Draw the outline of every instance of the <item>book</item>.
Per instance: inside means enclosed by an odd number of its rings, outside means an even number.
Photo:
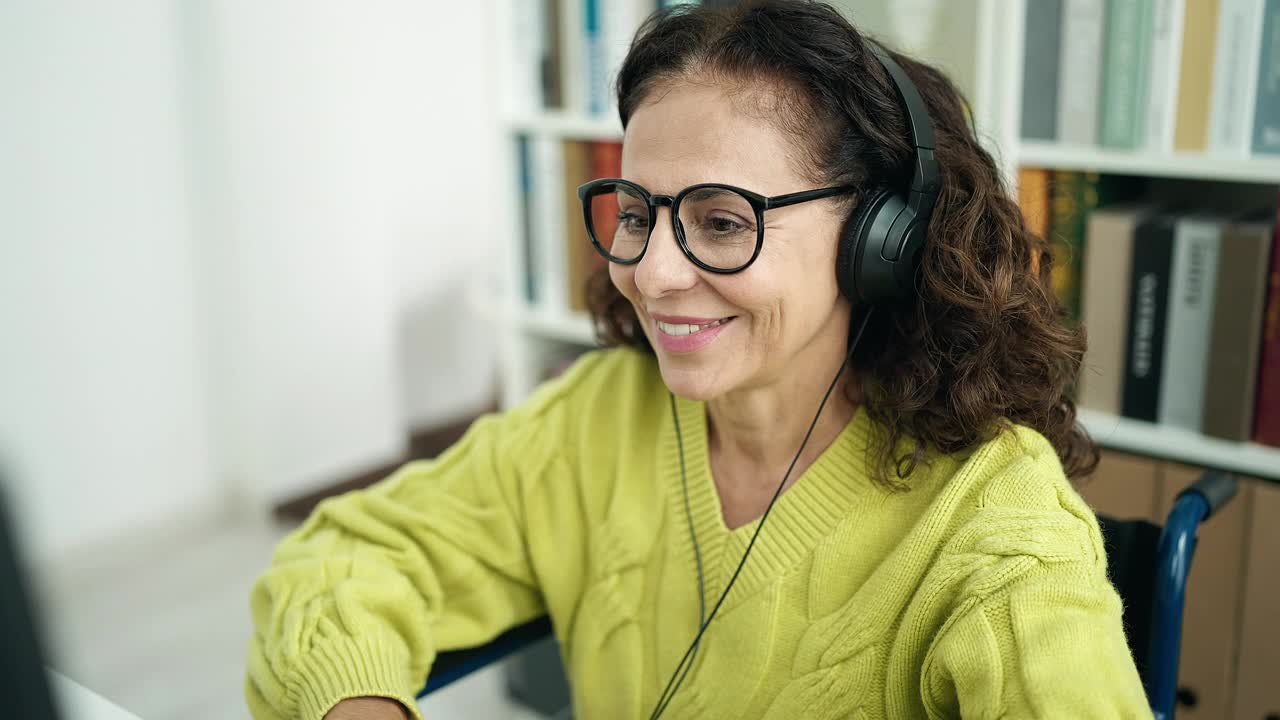
[[[651,0],[607,0],[604,5],[602,25],[605,69],[603,76],[606,114],[616,114],[616,99],[614,87],[621,66],[629,50],[635,35],[641,24],[656,8],[656,4]]]
[[[1146,113],[1145,147],[1152,151],[1162,153],[1172,152],[1174,146],[1174,136],[1178,107],[1178,85],[1182,69],[1180,61],[1184,36],[1185,0],[1155,0],[1152,33],[1150,75]]]
[[[604,115],[610,106],[610,97],[608,75],[608,57],[605,31],[602,26],[604,20],[603,16],[610,11],[605,8],[605,0],[579,0],[582,4],[582,23],[581,27],[585,66],[581,76],[586,85],[583,91],[587,101],[587,112],[597,117]]]
[[[591,244],[581,203],[576,191],[578,186],[592,179],[592,147],[590,142],[576,141],[563,141],[564,168],[563,181],[563,198],[566,218],[564,238],[566,245],[564,255],[566,265],[564,275],[567,285],[566,295],[569,310],[584,313],[587,309],[587,278],[591,256],[597,254]]]
[[[1267,283],[1267,296],[1262,331],[1253,434],[1254,441],[1263,444],[1280,447],[1280,232],[1273,241]]]
[[[622,174],[621,166],[622,152],[622,146],[621,142],[605,141],[598,141],[591,144],[592,178],[620,178]],[[593,247],[589,257],[587,271],[588,275],[607,267],[607,261]],[[593,218],[593,223],[598,232],[605,232],[612,235],[612,229],[616,224],[618,218],[614,217],[600,218]],[[605,231],[600,228],[610,228]]]
[[[1020,168],[1018,174],[1018,202],[1028,229],[1038,238],[1046,239],[1049,232],[1049,201],[1050,171],[1042,168]]]
[[[1054,291],[1072,318],[1079,318],[1079,293],[1086,239],[1086,221],[1090,212],[1097,208],[1134,199],[1146,189],[1146,179],[1126,176],[1104,175],[1092,172],[1053,171],[1050,183],[1050,203],[1048,240],[1054,260],[1050,275]]]
[[[1256,399],[1260,348],[1267,286],[1268,261],[1275,232],[1275,224],[1268,211],[1260,216],[1246,215],[1224,226],[1220,247],[1207,383],[1209,390],[1205,395],[1202,428],[1203,434],[1235,441],[1250,440]]]
[[[1280,0],[1267,0],[1264,11],[1261,47],[1255,95],[1255,107],[1253,123],[1252,152],[1259,154],[1280,154]]]
[[[516,153],[519,169],[519,186],[520,198],[519,207],[522,238],[522,257],[525,300],[531,304],[537,303],[539,299],[538,267],[536,233],[534,226],[532,187],[533,183],[530,141],[527,135],[516,135]]]
[[[1145,219],[1139,224],[1135,233],[1129,285],[1128,313],[1129,317],[1129,335],[1126,342],[1125,373],[1122,394],[1122,415],[1135,419],[1155,423],[1158,417],[1169,287],[1176,217],[1162,212]]]
[[[1060,50],[1062,31],[1063,0],[1043,0],[1028,5],[1026,10],[1021,125],[1021,136],[1028,139],[1055,140],[1057,136],[1057,108]]]
[[[1152,210],[1146,206],[1120,205],[1096,210],[1088,215],[1081,301],[1081,316],[1087,333],[1088,345],[1077,384],[1079,406],[1115,415],[1122,414],[1123,386],[1125,374],[1125,352],[1129,329],[1129,287],[1133,253],[1134,235],[1139,224]]]
[[[533,6],[542,5],[543,15],[539,28],[543,36],[542,44],[543,54],[539,65],[544,107],[548,109],[565,109],[565,66],[564,49],[562,45],[563,22],[560,9],[563,0],[518,0],[524,4]]]
[[[1105,6],[1103,0],[1064,0],[1062,20],[1062,36],[1070,41],[1060,43],[1059,84],[1057,107],[1057,133],[1061,142],[1088,145],[1096,144],[1098,137],[1098,122],[1101,81],[1101,66],[1098,60],[1102,55]]]
[[[1209,150],[1215,154],[1237,157],[1247,155],[1251,148],[1254,96],[1260,55],[1263,0],[1220,0],[1220,12],[1214,69],[1209,128]]]
[[[502,74],[503,83],[502,94],[505,112],[512,114],[538,111],[544,104],[541,67],[546,50],[544,46],[545,34],[542,25],[546,19],[540,3],[517,0],[504,0],[505,4],[501,17],[504,22],[503,31],[507,38],[513,62],[507,72]]]
[[[1204,214],[1182,216],[1176,222],[1171,263],[1163,355],[1163,365],[1158,404],[1157,423],[1199,432],[1202,425],[1203,408],[1222,223],[1220,219]]]
[[[1183,152],[1204,152],[1208,146],[1209,108],[1212,94],[1213,60],[1216,54],[1217,28],[1219,13],[1219,0],[1194,0],[1186,4],[1183,26],[1183,36],[1178,85],[1176,119],[1174,133],[1174,149]]]
[[[575,116],[590,114],[590,79],[591,51],[586,23],[587,3],[597,0],[557,0],[559,77],[562,100],[561,107],[568,113]]]
[[[1153,14],[1155,0],[1108,0],[1103,51],[1103,67],[1099,125],[1099,144],[1105,147],[1120,149],[1139,149],[1144,143],[1146,121],[1145,117],[1150,71]]]
[[[536,136],[531,140],[530,151],[532,172],[531,215],[533,230],[535,263],[530,270],[537,275],[539,285],[538,300],[542,310],[554,313],[564,312],[568,307],[568,290],[566,247],[566,200],[564,196],[564,146],[559,139],[546,136]]]

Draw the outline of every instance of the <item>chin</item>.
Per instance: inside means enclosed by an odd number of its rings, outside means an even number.
[[[670,391],[681,398],[696,401],[707,401],[723,395],[731,389],[733,384],[726,378],[724,370],[725,364],[710,356],[706,358],[686,356],[673,356],[658,349],[657,354],[660,370],[664,383]]]

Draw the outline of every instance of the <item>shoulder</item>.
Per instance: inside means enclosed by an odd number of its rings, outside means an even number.
[[[572,463],[586,456],[598,456],[608,445],[607,438],[637,437],[660,425],[666,402],[666,392],[655,357],[631,348],[609,348],[586,352],[561,374],[539,386],[527,399],[503,413],[501,423],[512,445],[531,459],[546,455]]]
[[[1076,563],[1105,578],[1106,556],[1096,517],[1069,482],[1053,446],[1046,438],[1030,427],[1012,425],[970,453],[946,483],[941,495],[955,507],[954,532],[945,549],[948,553],[993,558],[1023,557],[1043,563]]]
[[[663,384],[655,358],[632,348],[609,348],[589,351],[577,358],[572,365],[559,376],[540,385],[527,400],[511,410],[510,414],[526,420],[566,411],[575,414],[631,404],[652,397]]]

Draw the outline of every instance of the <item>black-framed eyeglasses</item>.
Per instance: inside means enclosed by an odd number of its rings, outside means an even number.
[[[613,178],[589,181],[578,188],[587,229],[593,246],[608,261],[624,265],[638,263],[646,251],[659,206],[670,206],[674,233],[682,251],[689,260],[704,270],[724,274],[740,272],[756,261],[763,244],[763,213],[768,210],[858,191],[855,186],[843,186],[804,191],[769,197],[730,185],[714,183],[692,185],[674,196],[653,194],[634,182]]]

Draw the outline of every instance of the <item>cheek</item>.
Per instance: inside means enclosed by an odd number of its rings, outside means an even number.
[[[629,265],[621,265],[614,263],[609,263],[608,270],[611,281],[615,288],[626,298],[634,303],[637,296],[634,278],[635,272],[635,266]]]

